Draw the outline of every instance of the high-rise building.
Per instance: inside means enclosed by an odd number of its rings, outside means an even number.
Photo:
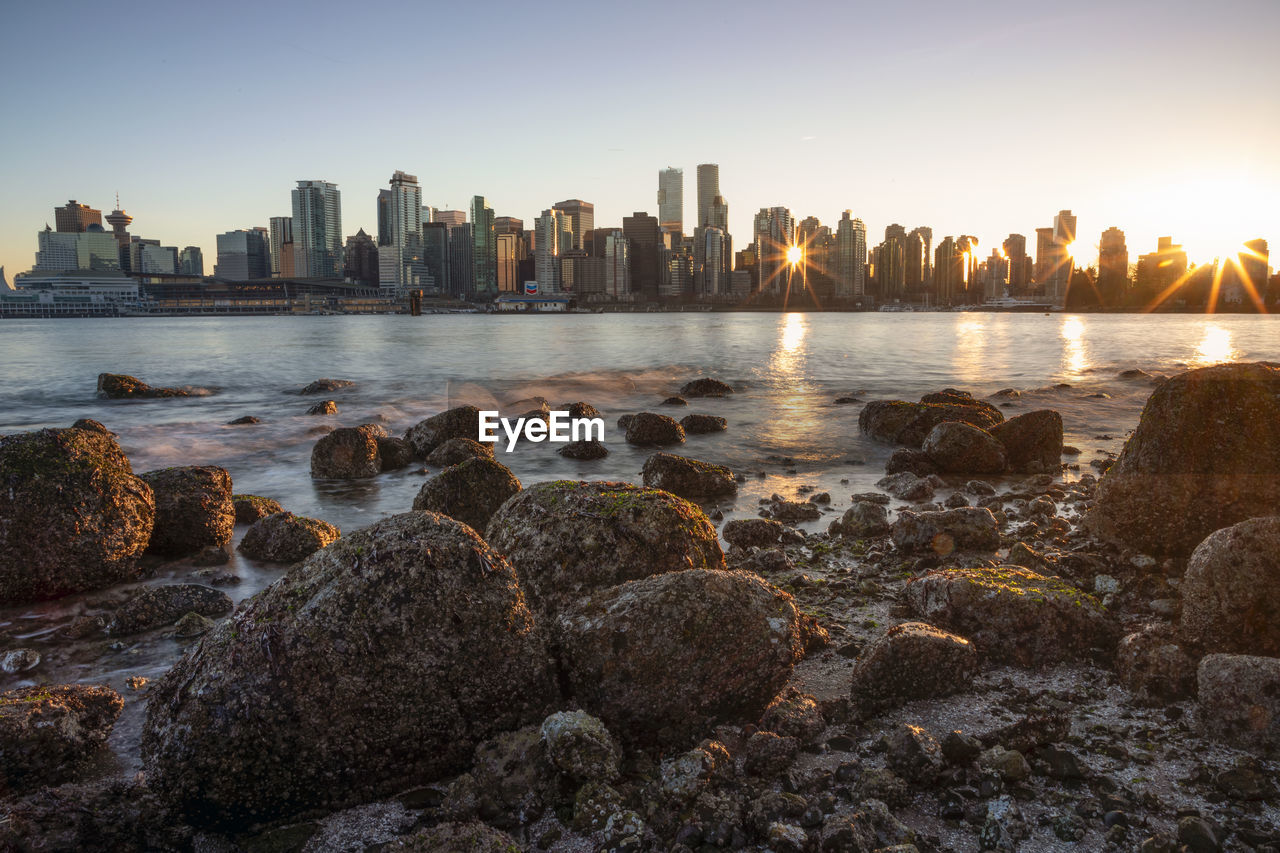
[[[711,298],[728,294],[732,259],[732,250],[728,235],[721,228],[709,225],[698,228],[695,233],[693,284],[695,294],[700,298]]]
[[[628,242],[629,282],[636,299],[652,300],[657,298],[662,280],[663,248],[660,225],[656,217],[639,211],[623,219],[623,232]]]
[[[521,238],[521,242],[523,242],[524,227],[523,220],[517,217],[505,216],[496,216],[494,219],[494,231],[496,235],[510,234]]]
[[[965,296],[965,261],[964,248],[951,236],[947,236],[938,245],[934,253],[933,291],[937,304],[943,306],[963,303]]]
[[[182,249],[179,255],[179,274],[193,276],[204,276],[202,251],[199,247],[189,246]]]
[[[70,200],[64,207],[55,207],[55,226],[57,232],[68,233],[82,233],[87,231],[90,226],[96,225],[101,227],[102,223],[101,211],[78,203],[74,200]]]
[[[473,229],[473,242],[474,292],[476,297],[491,300],[498,290],[497,279],[497,253],[495,239],[494,212],[481,195],[473,196],[471,204],[471,222]]]
[[[1009,263],[1007,258],[1000,250],[993,248],[991,254],[980,266],[978,277],[983,286],[985,299],[989,301],[999,300],[1006,295],[1005,291],[1008,284]]]
[[[391,247],[378,246],[374,238],[361,228],[356,234],[347,238],[344,250],[344,261],[343,278],[347,281],[369,288],[381,287],[381,264],[383,251]],[[387,258],[389,263],[394,263],[396,257],[392,255]]]
[[[390,187],[385,198],[380,195],[379,208],[378,283],[385,291],[399,295],[422,286],[426,271],[423,260],[421,191],[416,176],[397,170],[390,178]],[[385,236],[382,219],[385,206]],[[384,235],[388,242],[382,243]]]
[[[845,298],[855,298],[863,296],[865,292],[865,271],[867,258],[866,227],[862,220],[851,217],[851,211],[845,210],[837,227],[835,272],[836,276],[836,295]]]
[[[293,255],[294,244],[292,218],[288,216],[270,217],[269,224],[269,238],[270,270],[272,277],[293,277],[294,260]],[[287,252],[289,259],[284,258]]]
[[[586,238],[594,228],[594,204],[578,199],[572,199],[553,204],[553,209],[561,211],[567,215],[573,236],[573,249],[583,249]]]
[[[1064,301],[1073,268],[1070,246],[1075,242],[1077,217],[1068,210],[1061,210],[1054,218],[1052,229],[1037,229],[1037,280],[1043,289],[1045,298],[1059,304]]]
[[[449,259],[449,226],[442,222],[432,222],[423,223],[423,263],[431,283],[423,282],[423,288],[434,294],[450,294]]]
[[[1012,294],[1019,294],[1025,292],[1031,281],[1031,266],[1030,259],[1026,253],[1026,239],[1024,235],[1012,233],[1003,242],[1002,247],[1009,262],[1009,288]]]
[[[728,206],[723,196],[717,194],[712,200],[708,212],[708,219],[705,224],[713,227],[717,227],[728,234]]]
[[[266,278],[270,275],[270,258],[268,233],[266,228],[251,228],[225,232],[216,236],[217,256],[214,271],[215,278],[233,281],[243,281]]]
[[[392,203],[392,189],[379,189],[377,197],[377,225],[378,229],[377,246],[387,246],[392,244],[393,236],[392,215],[391,211]]]
[[[1110,227],[1102,233],[1099,244],[1098,272],[1096,285],[1100,299],[1104,305],[1109,307],[1121,305],[1128,291],[1129,265],[1129,255],[1124,232],[1116,227]]]
[[[923,225],[914,229],[906,234],[904,245],[904,289],[914,299],[927,292],[931,284],[932,264],[932,229]]]
[[[572,224],[569,216],[561,209],[551,208],[543,211],[535,222],[535,246],[534,251],[536,280],[538,284],[540,294],[552,294],[560,292],[562,270],[560,258],[573,248]]]
[[[1158,238],[1156,251],[1139,257],[1135,274],[1134,286],[1143,300],[1178,298],[1177,292],[1182,284],[1186,283],[1188,268],[1188,257],[1181,244],[1173,244],[1171,236],[1163,236]]]
[[[1266,239],[1258,238],[1244,243],[1242,252],[1237,255],[1237,269],[1243,286],[1251,292],[1247,296],[1251,301],[1255,296],[1260,297],[1266,290],[1268,282],[1269,264],[1269,248]]]
[[[519,247],[522,242],[522,236],[509,232],[495,234],[496,260],[496,273],[497,289],[499,293],[510,293],[519,291],[521,282],[518,277],[518,272],[520,256]]]
[[[790,264],[788,258],[788,250],[794,243],[795,222],[791,212],[785,207],[760,208],[755,217],[753,231],[757,257],[758,289],[763,292],[778,293],[789,289],[790,279]]]
[[[180,268],[177,247],[159,246],[158,241],[134,238],[130,245],[130,271],[135,274],[177,274]]]
[[[341,196],[336,184],[320,180],[300,180],[292,192],[293,222],[295,249],[295,275],[305,278],[340,278],[343,270],[342,256],[343,252],[341,212]]]
[[[436,210],[432,221],[446,224],[449,228],[467,223],[467,215],[465,211],[455,210]]]
[[[905,228],[897,223],[886,227],[885,239],[877,248],[875,271],[875,276],[879,299],[886,301],[898,301],[906,296],[906,271],[907,237]]]
[[[611,229],[604,238],[603,255],[605,263],[605,292],[608,297],[616,301],[624,301],[630,298],[632,290],[630,284],[629,245],[623,231],[619,229]]]
[[[658,172],[658,186],[657,197],[658,217],[660,226],[676,233],[683,233],[683,169],[669,167]]]
[[[470,299],[474,296],[475,282],[475,274],[473,262],[474,243],[473,228],[470,223],[463,222],[449,227],[449,257],[448,262],[449,284],[449,295],[459,299]]]
[[[711,207],[716,197],[720,195],[719,176],[719,168],[717,164],[699,164],[696,169],[698,211],[695,226],[700,226],[714,224],[711,219]]]
[[[113,235],[104,231],[100,225],[95,225],[85,232],[59,232],[46,229],[38,233],[38,246],[33,271],[48,272],[82,270],[100,271],[121,269],[120,250]]]

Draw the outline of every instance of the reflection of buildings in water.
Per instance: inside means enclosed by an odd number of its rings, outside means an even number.
[[[1064,342],[1063,355],[1063,365],[1066,372],[1072,374],[1079,374],[1088,368],[1089,362],[1086,343],[1084,337],[1084,324],[1078,317],[1068,317],[1063,320],[1060,330],[1061,336]]]
[[[1196,349],[1196,356],[1193,362],[1200,365],[1210,365],[1234,360],[1237,356],[1232,346],[1232,335],[1229,330],[1216,324],[1210,323],[1205,328],[1204,336]]]

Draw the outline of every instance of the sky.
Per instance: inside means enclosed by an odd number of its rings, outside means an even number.
[[[1234,254],[1242,241],[1262,236],[1280,252],[1280,7],[1278,0],[1009,2],[587,2],[245,3],[9,2],[0,7],[0,259],[9,277],[33,265],[37,232],[69,198],[109,212],[118,191],[134,234],[172,246],[200,245],[211,274],[217,234],[291,213],[290,191],[300,178],[335,181],[342,192],[343,233],[376,232],[375,196],[397,169],[419,176],[425,205],[466,210],[473,194],[485,195],[497,214],[532,219],[559,200],[579,197],[596,204],[596,226],[617,225],[634,210],[656,214],[657,171],[667,166],[684,167],[686,232],[696,216],[696,164],[717,162],[736,249],[748,244],[754,211],[780,205],[833,226],[846,208],[865,221],[873,245],[889,223],[931,227],[935,236],[976,234],[983,255],[1012,231],[1033,237],[1062,208],[1075,212],[1088,264],[1103,228],[1124,229],[1133,261],[1165,234],[1184,244],[1194,262]]]

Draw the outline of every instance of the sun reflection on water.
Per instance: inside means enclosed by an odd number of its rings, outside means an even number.
[[[1211,323],[1205,327],[1204,336],[1196,349],[1195,364],[1208,365],[1231,361],[1235,359],[1237,355],[1232,345],[1232,335],[1229,330],[1219,325]]]
[[[965,315],[959,319],[956,326],[956,342],[952,361],[958,379],[965,382],[981,382],[988,376],[989,369],[986,358],[986,346],[988,341],[987,328],[982,318]]]
[[[1084,323],[1077,317],[1068,317],[1063,320],[1060,331],[1064,344],[1063,356],[1064,368],[1068,373],[1079,374],[1085,371],[1089,365],[1086,343],[1084,337]]]

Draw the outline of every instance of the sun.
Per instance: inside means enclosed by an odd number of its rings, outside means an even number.
[[[786,261],[792,266],[796,266],[802,261],[803,255],[803,250],[799,245],[794,245],[787,248],[786,253]]]

